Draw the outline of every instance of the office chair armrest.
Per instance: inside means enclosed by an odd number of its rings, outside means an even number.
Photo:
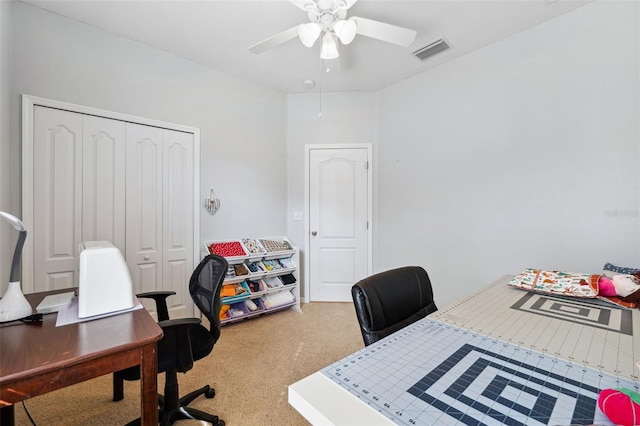
[[[163,330],[167,329],[171,329],[181,327],[188,327],[202,323],[199,318],[178,318],[180,319],[175,319],[159,321],[158,324]]]
[[[169,359],[171,364],[177,372],[185,372],[191,369],[194,363],[191,339],[190,327],[197,326],[202,322],[197,318],[182,318],[172,320],[161,321],[157,324],[162,328],[164,335],[162,340],[158,342],[158,353],[164,354],[164,357]],[[158,362],[164,362],[161,358]]]
[[[177,294],[173,291],[153,291],[151,292],[140,293],[136,295],[139,298],[152,298],[155,302],[159,321],[169,320],[168,308],[166,300],[169,296]]]

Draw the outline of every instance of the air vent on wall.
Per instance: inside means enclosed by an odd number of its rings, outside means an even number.
[[[437,53],[449,48],[448,44],[441,38],[413,52],[413,55],[417,57],[418,59],[423,60]]]

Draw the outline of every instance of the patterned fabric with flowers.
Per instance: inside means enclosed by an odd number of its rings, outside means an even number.
[[[594,290],[590,284],[591,278],[590,274],[556,271],[547,271],[538,269],[528,268],[511,280],[508,285],[526,290],[569,296],[587,298],[594,298],[598,297],[597,287]]]

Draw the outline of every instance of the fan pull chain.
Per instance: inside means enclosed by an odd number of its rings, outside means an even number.
[[[322,70],[324,69],[324,63],[323,59],[320,59],[321,69],[321,70],[319,81],[319,110],[318,117],[322,119],[322,90],[323,74]]]
[[[321,118],[322,118],[322,90],[321,85],[320,83],[319,94],[319,110],[318,117]]]

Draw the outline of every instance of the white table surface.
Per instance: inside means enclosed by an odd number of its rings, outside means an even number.
[[[510,276],[504,276],[479,292],[432,314],[427,318],[440,321],[525,348],[531,348],[545,354],[594,368],[627,380],[638,382],[639,371],[635,364],[640,358],[640,339],[634,336],[640,334],[640,313],[637,309],[624,313],[618,308],[596,307],[589,313],[581,309],[581,303],[570,305],[507,286]],[[333,381],[319,371],[289,386],[289,403],[313,425],[388,425],[394,422]],[[602,317],[609,317],[609,323],[603,323]],[[619,332],[626,327],[634,332]],[[600,314],[600,310],[607,311],[605,316]]]

